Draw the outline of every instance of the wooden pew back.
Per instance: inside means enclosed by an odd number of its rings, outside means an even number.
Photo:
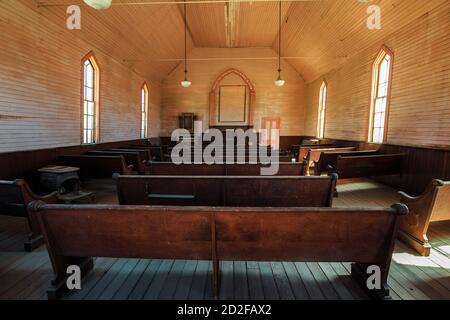
[[[261,167],[267,167],[267,165],[257,164],[210,164],[212,165],[204,164],[183,164],[177,165],[170,162],[153,162],[149,168],[149,174],[154,175],[197,175],[210,176],[208,175],[217,176],[223,175],[234,176],[257,176],[261,175]],[[304,167],[303,163],[299,163],[281,162],[283,163],[278,163],[279,169],[276,175],[281,176],[298,176],[303,174]]]
[[[307,156],[310,149],[315,149],[331,147],[334,145],[332,144],[319,144],[317,145],[300,145],[298,148],[298,159],[297,157],[298,162],[302,162]]]
[[[292,261],[356,262],[352,267],[352,274],[366,290],[367,264],[380,266],[382,289],[375,292],[383,297],[388,295],[387,278],[396,236],[398,215],[406,214],[408,210],[405,205],[395,205],[389,209],[286,208],[149,207],[145,206],[91,206],[47,205],[37,202],[32,205],[43,231],[55,275],[48,293],[50,299],[58,298],[66,290],[67,266],[74,264],[80,265],[84,277],[93,267],[92,256],[103,257],[166,259],[199,259],[212,260],[214,293],[219,293],[219,260]]]
[[[354,151],[357,149],[354,147],[341,147],[337,148],[320,148],[310,149],[307,154],[306,159],[307,164],[306,166],[306,170],[308,170],[315,161],[318,161],[322,152],[347,152]]]
[[[257,206],[270,207],[328,207],[332,205],[333,193],[338,176],[308,177],[254,176],[250,177],[246,176],[235,177],[231,176],[126,176],[116,175],[119,203],[126,205],[174,205],[197,206],[226,206],[253,207]]]
[[[80,168],[80,175],[84,177],[99,178],[110,178],[114,173],[131,174],[133,169],[127,165],[123,156],[118,154],[114,156],[86,155],[78,155],[62,156],[58,158],[58,164],[76,167]]]
[[[146,149],[137,148],[125,147],[121,147],[117,149],[106,149],[106,151],[118,151],[133,152],[137,152],[139,153],[142,160],[147,162],[151,161],[151,155],[150,150]]]
[[[385,154],[381,155],[348,157],[339,156],[335,168],[328,168],[329,172],[333,172],[338,174],[340,179],[354,178],[376,176],[400,174],[402,173],[402,166],[404,158],[404,154]]]
[[[137,148],[147,150],[150,152],[151,160],[154,161],[163,161],[164,159],[164,150],[163,146],[139,145],[141,144],[134,144],[130,145],[130,148]]]
[[[135,151],[120,151],[101,150],[97,150],[95,151],[90,151],[85,154],[89,155],[110,156],[115,156],[119,155],[123,156],[127,164],[128,165],[132,165],[135,170],[140,174],[145,174],[146,172],[146,167],[138,151],[134,152]]]
[[[347,157],[359,156],[376,155],[379,153],[375,150],[369,150],[365,151],[332,151],[322,152],[318,161],[314,162],[314,175],[321,175],[322,173],[327,171],[328,166],[335,167],[337,162],[338,156]]]

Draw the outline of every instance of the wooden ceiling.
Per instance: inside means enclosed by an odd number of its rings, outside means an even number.
[[[381,5],[382,30],[368,30],[366,24],[368,3],[363,3],[357,0],[302,0],[282,1],[282,55],[308,83],[344,63],[348,58],[370,46],[379,42],[394,31],[404,26],[447,0],[372,0],[371,3]],[[113,5],[109,10],[97,11],[85,6],[81,0],[35,0],[34,5],[37,11],[60,26],[65,26],[66,9],[69,4],[80,4],[82,8],[82,29],[78,33],[82,39],[127,65],[146,77],[158,81],[163,79],[183,60],[184,50],[183,5],[180,1],[170,0],[113,0]],[[195,48],[271,47],[278,52],[278,1],[208,0],[188,0],[188,51]]]

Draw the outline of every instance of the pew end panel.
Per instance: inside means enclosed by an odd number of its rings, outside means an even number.
[[[23,217],[27,219],[30,231],[27,236],[27,240],[24,244],[24,251],[30,252],[42,245],[44,241],[42,235],[41,229],[33,211],[29,210],[28,204],[34,201],[39,200],[46,202],[44,203],[52,204],[57,203],[59,193],[56,191],[43,196],[39,196],[34,193],[24,179],[17,179],[12,181],[8,181],[0,180],[0,214],[12,216]]]
[[[407,216],[401,219],[400,225],[399,238],[401,240],[416,251],[423,256],[429,256],[431,249],[427,234],[430,223],[439,221],[450,220],[450,182],[436,179],[432,181],[423,194],[417,197],[413,197],[403,192],[399,192],[401,202],[407,205],[410,209],[411,213]]]

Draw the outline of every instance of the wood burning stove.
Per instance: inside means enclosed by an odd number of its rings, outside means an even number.
[[[92,192],[82,191],[80,181],[78,174],[79,168],[66,166],[51,165],[37,170],[40,174],[40,181],[41,189],[46,192],[58,191],[60,195],[58,198],[59,202],[64,203],[94,203],[94,195]]]

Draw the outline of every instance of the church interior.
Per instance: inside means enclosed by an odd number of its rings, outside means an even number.
[[[450,0],[0,0],[0,300],[450,300]]]

